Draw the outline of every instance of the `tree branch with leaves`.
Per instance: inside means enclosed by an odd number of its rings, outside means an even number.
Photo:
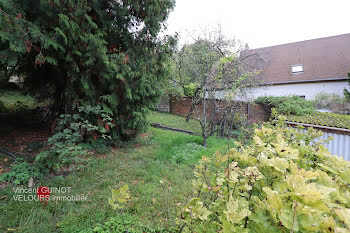
[[[193,111],[195,116],[199,121],[202,127],[203,145],[206,146],[206,141],[208,137],[218,133],[222,136],[228,136],[227,133],[232,131],[234,116],[240,101],[248,101],[248,97],[253,88],[263,81],[260,74],[266,62],[260,55],[248,51],[248,46],[242,44],[239,40],[229,39],[225,37],[220,30],[210,32],[206,32],[196,38],[192,37],[196,42],[184,45],[180,51],[174,55],[173,61],[176,71],[170,79],[181,87],[183,96],[188,97],[191,101],[191,108],[187,118],[188,120]]]

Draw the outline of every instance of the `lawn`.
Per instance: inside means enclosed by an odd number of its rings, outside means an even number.
[[[41,128],[41,123],[37,116],[38,112],[36,108],[40,106],[48,105],[48,103],[42,102],[38,103],[32,96],[21,91],[15,90],[10,90],[0,89],[0,135],[7,135],[12,132],[21,128]]]
[[[147,118],[150,123],[159,123],[163,125],[186,130],[195,132],[199,134],[201,134],[201,127],[199,121],[194,119],[190,119],[189,122],[185,122],[185,117],[181,116],[174,115],[167,113],[162,113],[153,111],[148,114]]]
[[[0,105],[2,102],[4,108],[6,109],[6,112],[14,112],[19,111],[25,109],[32,109],[35,105],[35,99],[28,94],[26,95],[16,90],[8,90],[0,89]],[[0,113],[1,111],[5,109],[1,109],[0,108]]]
[[[72,195],[86,195],[89,201],[81,202],[68,202],[64,201],[50,202],[44,208],[40,202],[26,201],[15,201],[13,197],[15,193],[10,186],[0,190],[0,232],[15,231],[22,232],[91,232],[98,229],[98,226],[111,224],[105,222],[111,217],[120,218],[117,212],[112,209],[108,202],[110,191],[109,187],[117,187],[125,184],[129,184],[131,196],[134,198],[125,210],[124,220],[133,225],[148,227],[146,232],[159,232],[174,225],[174,221],[181,204],[187,201],[191,194],[191,182],[193,178],[193,166],[202,155],[210,156],[216,151],[227,152],[227,141],[213,137],[208,139],[208,148],[200,147],[201,137],[151,128],[134,141],[126,144],[121,148],[114,148],[111,153],[100,155],[88,155],[86,165],[64,177],[60,176],[52,177],[42,181],[41,185],[52,187],[71,187]],[[165,115],[151,113],[160,117]]]

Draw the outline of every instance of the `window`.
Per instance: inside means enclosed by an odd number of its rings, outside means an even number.
[[[293,65],[291,68],[291,70],[293,74],[297,73],[301,73],[304,72],[303,67],[303,65]]]

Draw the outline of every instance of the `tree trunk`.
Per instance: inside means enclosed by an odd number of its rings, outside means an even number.
[[[203,136],[203,147],[205,147],[206,149],[207,145],[207,137],[205,136]]]
[[[220,135],[221,137],[225,137],[226,120],[227,116],[226,112],[225,111],[223,118],[222,125],[221,123]]]
[[[193,111],[193,106],[191,103],[191,107],[189,112],[186,118],[186,122],[190,122],[189,121],[192,115]]]
[[[207,129],[207,125],[206,110],[206,91],[207,85],[206,81],[207,81],[206,77],[204,77],[204,82],[203,99],[203,104],[202,102],[203,108],[203,128],[202,126],[203,133],[202,131],[203,135],[203,146],[206,147],[207,143],[207,137],[206,133]]]

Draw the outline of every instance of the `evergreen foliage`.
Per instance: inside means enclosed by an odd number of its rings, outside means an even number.
[[[162,65],[172,50],[175,41],[170,37],[162,39],[157,36],[164,27],[164,22],[174,5],[173,0],[119,0],[115,1],[99,0],[81,0],[77,1],[65,0],[32,1],[18,0],[9,1],[5,0],[0,0],[0,70],[6,74],[0,74],[6,78],[17,75],[25,78],[25,87],[40,97],[53,97],[53,104],[50,109],[50,119],[54,120],[59,114],[69,113],[74,105],[83,105],[87,103],[93,106],[100,105],[104,111],[113,116],[115,126],[111,133],[114,138],[125,139],[133,135],[145,125],[145,114],[148,108],[158,101],[159,87],[168,70]]]

